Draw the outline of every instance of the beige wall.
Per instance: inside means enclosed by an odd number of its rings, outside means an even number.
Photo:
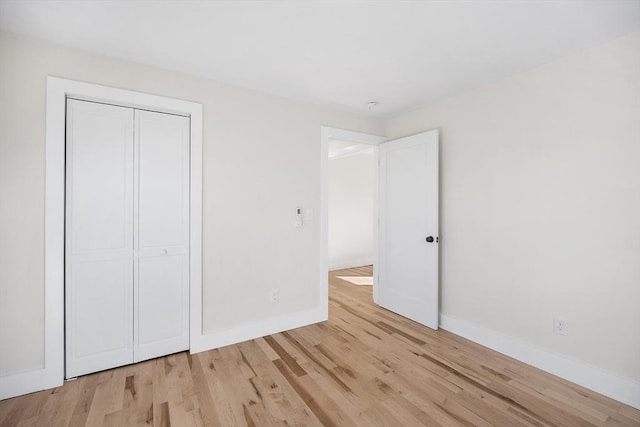
[[[640,381],[640,306],[640,32],[388,121],[387,135],[398,137],[433,128],[442,129],[441,269],[443,314],[477,324],[621,376]],[[384,135],[382,122],[249,91],[204,79],[112,59],[0,33],[0,344],[0,376],[27,371],[43,366],[43,268],[45,77],[51,75],[200,102],[204,105],[204,331],[212,332],[318,305],[320,228],[316,220],[301,230],[293,228],[293,209],[299,205],[319,214],[321,124]],[[565,337],[552,333],[552,315],[566,317],[570,334]],[[269,288],[280,288],[280,304],[268,304]]]
[[[204,332],[217,331],[287,313],[292,313],[320,305],[318,288],[320,235],[319,223],[315,220],[302,229],[294,229],[294,208],[300,205],[319,213],[320,183],[320,126],[324,125],[380,134],[383,126],[363,117],[241,89],[204,79],[86,53],[0,32],[0,344],[0,376],[38,369],[43,365],[44,271],[44,198],[45,100],[46,76],[50,75],[183,99],[202,103],[204,112],[203,177],[203,248]],[[269,304],[269,288],[280,289],[280,303]]]
[[[441,313],[509,335],[552,352],[640,382],[640,33],[633,34],[423,109],[387,121],[387,136],[394,138],[433,128],[442,129],[441,198]],[[554,314],[567,318],[569,335],[564,337],[551,331]]]

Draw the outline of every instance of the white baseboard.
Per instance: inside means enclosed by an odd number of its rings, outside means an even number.
[[[633,380],[615,375],[575,360],[570,359],[506,335],[463,320],[441,315],[439,320],[441,328],[540,369],[636,408],[640,410],[640,383]],[[191,343],[191,353],[196,353],[237,343],[327,320],[322,309],[318,307],[313,309],[274,318],[202,336],[198,343]],[[44,369],[0,377],[0,399],[5,399],[24,394],[55,387],[61,385]]]
[[[197,342],[190,342],[190,353],[196,353],[245,341],[327,320],[326,311],[320,307],[307,310],[287,315],[264,320],[255,323],[239,326],[232,329],[200,336]],[[0,400],[38,391],[44,390],[62,385],[62,379],[52,374],[51,370],[39,369],[37,370],[4,376],[0,376]]]
[[[599,369],[579,361],[573,360],[520,340],[463,320],[450,317],[440,314],[440,327],[448,331],[518,360],[552,374],[636,408],[640,410],[640,383]]]
[[[347,260],[343,260],[333,261],[329,262],[328,267],[329,271],[336,270],[365,266],[373,264],[373,258],[369,257],[362,258]]]
[[[290,314],[236,327],[226,330],[203,335],[199,339],[197,343],[190,343],[190,353],[197,353],[208,350],[222,347],[277,333],[328,320],[323,309],[319,307],[311,309],[291,314]]]
[[[37,370],[3,376],[0,377],[0,400],[6,399],[55,387],[62,385],[62,379],[52,375],[51,371],[43,368]]]

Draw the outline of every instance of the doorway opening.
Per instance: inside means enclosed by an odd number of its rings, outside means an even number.
[[[376,273],[375,268],[377,253],[377,181],[378,145],[387,139],[381,136],[326,127],[322,127],[322,163],[321,230],[322,236],[321,261],[321,300],[325,307],[328,319],[328,296],[329,281],[336,282],[343,286],[373,287],[373,299],[376,300]]]
[[[187,350],[189,345],[189,193],[190,118],[186,116],[67,98],[66,111],[65,234],[65,378],[71,378]]]
[[[331,140],[329,144],[328,197],[328,259],[329,281],[338,286],[373,286],[374,254],[374,198],[375,182],[374,145],[358,144],[351,141]],[[371,288],[365,292],[368,298]]]
[[[333,142],[334,152],[346,151],[356,151],[358,146],[363,144],[372,146],[374,155],[373,224],[373,289],[369,291],[375,304],[433,329],[438,329],[439,303],[439,251],[438,247],[439,181],[439,129],[432,130],[388,141],[382,137],[337,129],[322,127],[321,210],[321,299],[326,320],[329,314],[329,278],[332,279],[331,291],[340,292],[337,280],[347,284],[352,283],[336,277],[363,276],[362,272],[329,273],[330,267],[351,267],[348,263],[339,265],[334,258],[330,264],[329,242],[331,225],[335,226],[336,218],[330,218],[330,190],[331,184],[329,150]],[[355,221],[362,221],[366,214],[359,210]],[[356,264],[368,264],[360,260]]]

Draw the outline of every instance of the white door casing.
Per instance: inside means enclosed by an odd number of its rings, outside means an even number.
[[[380,144],[379,197],[378,304],[383,307],[434,329],[438,329],[439,313],[439,238],[438,234],[439,192],[439,134],[438,129]]]

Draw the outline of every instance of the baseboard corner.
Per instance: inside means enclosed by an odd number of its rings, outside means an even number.
[[[228,329],[201,335],[196,342],[190,342],[190,353],[193,354],[230,345],[305,326],[328,320],[326,314],[322,307],[316,307],[307,310],[270,318],[238,326]]]

